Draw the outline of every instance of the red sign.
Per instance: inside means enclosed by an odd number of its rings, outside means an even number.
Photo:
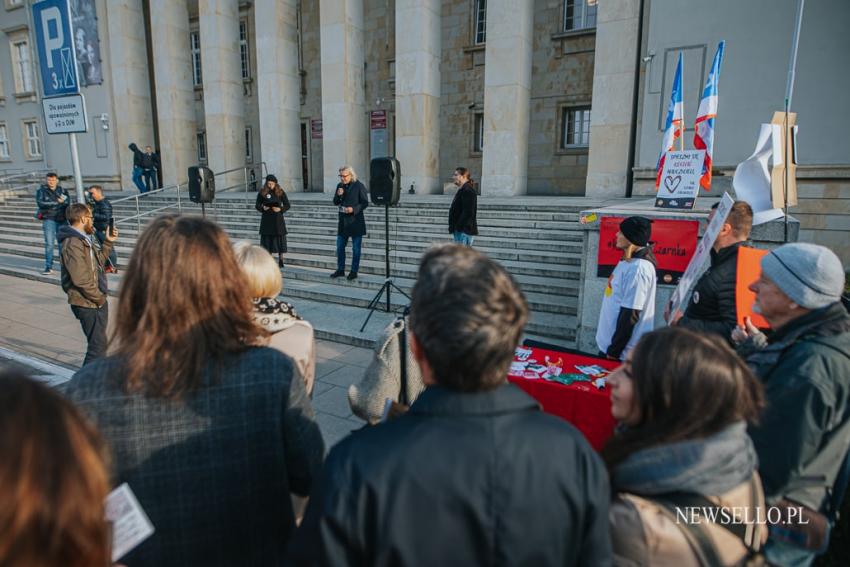
[[[686,269],[696,249],[699,225],[699,221],[662,219],[653,219],[651,238],[653,252],[658,262],[657,271],[658,283],[671,285],[676,284]],[[619,225],[625,217],[603,217],[600,223],[600,232],[597,277],[608,277],[622,257],[622,251],[616,248],[616,234],[619,229]]]
[[[387,129],[387,115],[385,110],[379,110],[375,111],[370,111],[370,129],[374,130],[379,129]]]
[[[321,119],[312,119],[311,122],[311,135],[312,139],[323,139],[323,124]]]

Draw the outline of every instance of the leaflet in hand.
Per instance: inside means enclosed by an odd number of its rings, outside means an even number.
[[[108,495],[105,503],[107,520],[112,523],[112,563],[116,562],[133,549],[152,535],[156,531],[127,483],[123,483]]]

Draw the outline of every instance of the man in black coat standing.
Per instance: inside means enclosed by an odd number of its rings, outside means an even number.
[[[450,207],[448,229],[455,242],[469,246],[473,244],[474,236],[478,235],[477,218],[477,195],[473,187],[473,181],[467,168],[459,167],[453,173],[453,183],[459,188]]]
[[[347,277],[350,281],[357,278],[359,267],[362,243],[362,239],[366,234],[365,218],[363,212],[369,206],[367,188],[357,178],[356,173],[352,167],[346,165],[339,169],[340,182],[337,186],[333,201],[334,205],[339,206],[338,234],[336,240],[337,268],[330,277],[335,278],[345,275],[345,250],[349,237],[352,241],[353,257],[350,271]]]
[[[426,388],[403,416],[351,434],[331,450],[299,530],[288,551],[288,562],[297,565],[368,565],[372,566],[499,565],[572,566],[611,565],[612,554],[608,523],[609,483],[604,464],[581,434],[567,422],[542,412],[537,402],[505,379],[529,313],[527,303],[511,276],[497,263],[470,247],[446,244],[424,253],[412,295],[408,344],[421,369]]]
[[[712,333],[720,336],[733,346],[731,334],[737,325],[736,287],[737,283],[737,260],[739,247],[748,239],[752,228],[753,212],[749,204],[744,201],[736,201],[719,233],[711,251],[710,267],[695,284],[693,293],[684,314],[679,312],[666,316],[671,325],[678,325],[699,332]],[[709,223],[718,207],[715,203],[709,216]]]

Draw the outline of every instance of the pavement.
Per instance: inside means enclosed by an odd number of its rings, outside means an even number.
[[[15,369],[54,385],[68,380],[81,365],[85,355],[86,345],[79,323],[72,313],[62,289],[54,284],[0,275],[0,369]],[[317,365],[312,403],[328,449],[354,429],[362,427],[364,422],[351,413],[347,399],[347,386],[359,381],[372,358],[372,350],[319,339],[317,343]],[[117,298],[109,297],[110,312],[117,308]]]

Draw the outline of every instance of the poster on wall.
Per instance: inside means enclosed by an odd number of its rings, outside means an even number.
[[[670,285],[678,283],[696,249],[699,226],[699,221],[693,220],[653,219],[651,239],[654,253],[658,262],[657,271],[658,283]],[[622,256],[622,251],[616,248],[616,234],[624,217],[603,217],[600,223],[600,235],[597,268],[597,277],[609,277]]]
[[[71,14],[73,26],[74,43],[77,62],[79,82],[80,86],[99,85],[103,83],[103,79],[95,0],[71,0]]]
[[[323,139],[323,124],[322,119],[311,119],[311,139]]]

